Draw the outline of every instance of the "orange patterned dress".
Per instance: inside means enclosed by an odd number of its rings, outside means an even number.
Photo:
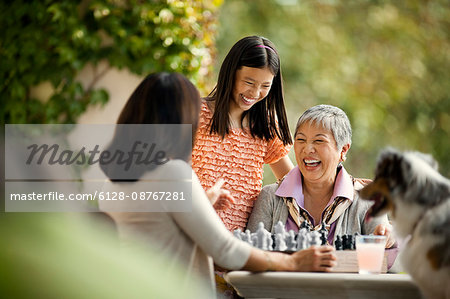
[[[225,180],[223,188],[227,189],[235,199],[235,203],[230,209],[217,211],[228,230],[232,231],[238,228],[244,230],[256,199],[262,187],[263,171],[263,165],[277,162],[289,152],[291,145],[285,146],[279,138],[268,141],[253,137],[243,129],[232,128],[223,140],[218,134],[209,135],[209,126],[212,113],[204,102],[201,108],[200,123],[195,142],[192,155],[192,167],[199,178],[203,188],[207,191],[220,177]]]

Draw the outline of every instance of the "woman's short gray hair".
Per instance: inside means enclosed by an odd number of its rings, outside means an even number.
[[[314,106],[306,110],[300,117],[297,123],[295,133],[296,134],[299,127],[305,123],[309,122],[314,123],[317,125],[321,125],[322,127],[331,131],[335,139],[338,150],[342,149],[343,146],[347,144],[351,144],[352,130],[350,122],[345,112],[341,109],[337,107],[330,105],[322,105],[324,104]]]

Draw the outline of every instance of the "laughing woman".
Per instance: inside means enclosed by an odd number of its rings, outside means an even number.
[[[285,224],[287,230],[291,229],[298,232],[300,226],[305,220],[314,231],[320,229],[323,221],[328,231],[328,243],[332,245],[337,235],[352,234],[366,234],[387,235],[386,249],[392,247],[395,241],[391,233],[391,227],[386,216],[375,218],[367,224],[364,220],[367,211],[371,205],[370,202],[359,200],[358,190],[368,181],[353,178],[342,165],[345,160],[351,145],[352,129],[348,118],[344,111],[336,107],[328,105],[317,105],[304,112],[297,122],[294,145],[297,166],[288,173],[279,185],[273,184],[264,187],[257,200],[249,220],[248,227],[251,231],[256,231],[259,222],[263,222],[266,229],[273,232],[276,224],[280,221]]]

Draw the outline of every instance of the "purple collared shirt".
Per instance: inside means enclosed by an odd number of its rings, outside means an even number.
[[[310,214],[305,208],[303,191],[302,186],[302,176],[298,166],[297,166],[288,173],[275,193],[277,196],[284,197],[291,197],[295,199],[299,207],[305,211],[306,211],[311,222],[315,225],[314,220]],[[332,204],[337,197],[343,197],[347,198],[351,201],[353,201],[354,191],[352,178],[343,167],[338,172],[335,181],[333,194],[330,199],[325,208]],[[286,223],[286,231],[292,230],[298,233],[298,227],[290,215],[289,216]],[[333,240],[335,231],[336,221],[331,224],[327,240],[329,244],[333,244]],[[321,223],[323,219],[319,219]]]

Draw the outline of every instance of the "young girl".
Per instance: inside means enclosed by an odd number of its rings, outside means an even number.
[[[284,104],[280,60],[273,43],[263,37],[249,36],[240,40],[231,48],[220,69],[217,85],[202,104],[199,126],[192,155],[192,166],[205,190],[211,188],[220,177],[225,180],[224,188],[230,191],[235,200],[234,205],[217,211],[228,230],[245,229],[254,201],[262,188],[263,164],[269,164],[276,178],[280,179],[294,167],[287,155],[292,144]]]

